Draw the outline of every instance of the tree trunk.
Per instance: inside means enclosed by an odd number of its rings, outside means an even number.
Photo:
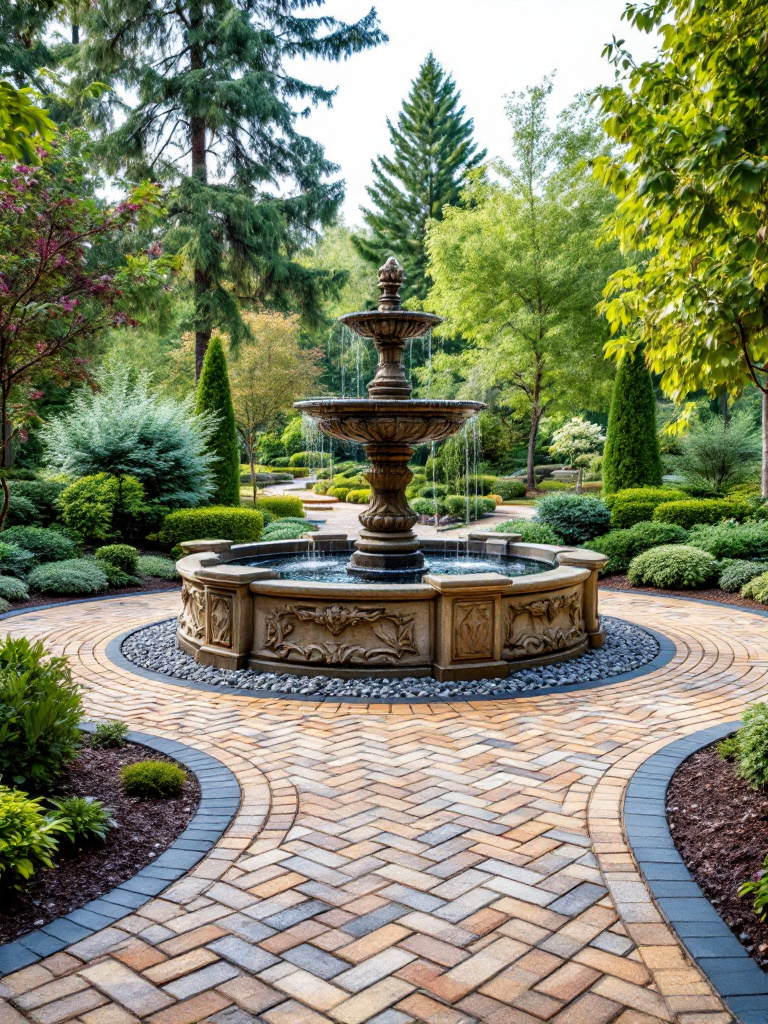
[[[80,26],[74,22],[71,26],[71,41],[73,45],[79,44],[80,40]]]
[[[576,494],[581,494],[582,490],[583,470],[582,466],[578,466],[577,469]]]
[[[3,425],[2,452],[2,467],[10,466],[10,457],[13,432],[12,425],[8,418],[7,395],[3,394],[0,400],[0,421]],[[0,531],[2,531],[10,507],[10,491],[5,471],[3,472],[1,481],[3,494],[3,506],[0,515]]]
[[[762,454],[761,477],[761,496],[768,499],[768,394],[764,390],[762,393]]]
[[[527,462],[527,487],[529,491],[534,491],[536,483],[534,469],[534,454],[541,414],[537,404],[534,404],[531,415],[531,426],[529,434]]]
[[[249,437],[248,444],[249,461],[252,489],[254,505],[255,505],[257,498],[257,493],[256,476],[254,454],[255,443],[253,437]]]
[[[194,269],[195,315],[195,374],[198,381],[202,368],[203,362],[212,332],[210,314],[206,308],[206,293],[211,289],[212,281],[204,267],[196,265]],[[203,183],[207,182],[206,125],[201,117],[191,117],[190,124],[191,167],[193,177],[197,178]],[[204,66],[204,55],[202,45],[196,41],[190,48],[190,70],[201,70]],[[193,32],[199,29],[203,17],[200,3],[193,3],[190,8],[190,27]]]

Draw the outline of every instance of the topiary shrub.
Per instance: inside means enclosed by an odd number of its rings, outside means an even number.
[[[28,581],[31,588],[42,593],[47,593],[65,596],[79,596],[98,593],[108,589],[109,581],[105,568],[98,564],[95,559],[75,558],[39,565],[29,574]]]
[[[645,551],[661,545],[684,544],[688,539],[687,531],[671,524],[651,522],[639,522],[629,529],[613,530],[603,536],[586,543],[585,548],[608,555],[609,561],[604,570],[604,574],[621,573],[625,572],[633,558]]]
[[[113,545],[105,545],[97,550],[95,556],[98,561],[112,565],[129,575],[136,576],[138,569],[138,550],[130,545],[118,544]]]
[[[141,577],[158,578],[172,581],[180,578],[174,562],[170,559],[161,556],[151,555],[146,556],[139,556],[137,560],[137,575]]]
[[[167,762],[148,760],[128,765],[121,769],[121,779],[126,795],[147,798],[166,798],[178,795],[181,791],[187,775],[179,766]]]
[[[240,503],[240,466],[239,445],[226,359],[221,337],[214,333],[207,347],[197,387],[196,402],[196,414],[204,416],[215,416],[217,420],[215,430],[207,442],[208,452],[215,457],[212,467],[213,492],[211,500],[219,505],[238,507]]]
[[[577,495],[560,495],[554,494],[541,499],[537,505],[534,520],[550,527],[562,543],[572,545],[581,544],[607,532],[610,526],[611,515],[605,504],[597,498]]]
[[[717,578],[718,568],[715,558],[707,552],[688,545],[663,545],[646,551],[632,559],[627,572],[630,582],[636,586],[651,586],[666,589],[687,589],[707,586]]]
[[[512,519],[499,524],[493,528],[493,532],[504,533],[515,533],[520,534],[523,542],[556,545],[560,543],[552,529],[544,524],[524,519]]]
[[[698,524],[711,524],[726,519],[744,519],[749,513],[749,507],[744,503],[727,499],[714,499],[690,499],[664,503],[655,509],[652,518],[657,521],[672,523],[688,529]]]
[[[0,785],[0,887],[8,889],[18,889],[31,878],[38,868],[52,868],[52,856],[57,852],[59,836],[67,830],[65,824],[45,815],[41,800],[28,797],[26,793]]]
[[[288,517],[300,518],[304,516],[304,510],[302,501],[299,497],[287,496],[267,496],[258,498],[255,505],[256,509],[267,512],[277,519]]]
[[[24,582],[14,577],[0,575],[0,597],[8,601],[19,601],[26,600],[29,595],[28,587]]]
[[[238,543],[254,542],[260,540],[263,529],[263,518],[259,509],[233,508],[221,506],[193,509],[180,509],[165,517],[160,534],[160,541],[173,547],[184,541],[200,539],[229,539]]]
[[[525,497],[527,490],[525,482],[511,478],[505,478],[501,477],[496,479],[494,492],[500,495],[504,501],[510,501]]]
[[[3,531],[2,538],[4,543],[12,543],[32,553],[37,562],[52,562],[76,557],[78,552],[76,544],[61,533],[55,530],[30,526],[15,526]]]
[[[65,657],[49,657],[41,642],[32,644],[24,638],[14,639],[7,637],[0,647],[0,782],[35,789],[51,786],[65,765],[75,757],[81,745],[81,735],[78,727],[81,716],[80,689],[74,684]]]
[[[646,485],[659,486],[662,481],[662,467],[657,433],[655,396],[652,379],[646,365],[642,347],[638,347],[632,355],[625,356],[618,368],[611,401],[602,466],[604,490],[610,494],[624,488]]]
[[[5,575],[9,575],[24,578],[34,563],[35,559],[33,553],[13,543],[0,542],[0,572]]]
[[[718,582],[719,587],[726,592],[733,593],[739,591],[758,576],[768,572],[768,563],[742,560],[735,560],[728,563],[721,572]]]
[[[691,543],[709,552],[719,559],[731,558],[740,559],[758,558],[768,556],[768,522],[738,523],[730,521],[713,524],[699,524],[692,527],[690,531]]]
[[[768,570],[756,576],[742,587],[741,592],[742,596],[756,601],[763,604],[768,604]]]
[[[736,773],[755,789],[764,789],[768,784],[768,704],[758,703],[747,706],[742,717],[743,723],[737,734],[738,738],[738,751],[736,761]]]

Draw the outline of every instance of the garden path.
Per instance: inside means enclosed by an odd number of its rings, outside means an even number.
[[[69,655],[91,717],[122,717],[132,728],[184,741],[221,759],[238,777],[244,800],[229,832],[189,875],[118,924],[0,982],[0,1024],[79,1022],[86,1024],[192,1024],[198,1022],[289,1024],[542,1024],[725,1024],[732,1019],[657,911],[624,840],[620,811],[625,784],[637,767],[670,740],[739,716],[747,703],[768,693],[766,620],[746,611],[634,594],[603,593],[603,610],[661,630],[674,640],[678,652],[669,664],[645,677],[592,690],[494,702],[399,706],[300,703],[194,690],[147,680],[110,663],[105,649],[116,634],[177,613],[178,597],[165,593],[34,610],[6,621],[13,634],[42,639],[51,650]]]

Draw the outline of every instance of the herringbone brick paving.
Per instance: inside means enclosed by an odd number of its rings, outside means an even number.
[[[768,691],[765,619],[740,611],[639,595],[603,594],[603,610],[659,629],[674,640],[678,652],[666,667],[638,680],[586,691],[508,701],[404,706],[301,703],[198,691],[145,680],[110,664],[104,650],[116,633],[175,613],[177,596],[165,594],[51,608],[8,620],[13,633],[41,639],[55,652],[69,655],[92,717],[122,717],[135,729],[177,739],[217,756],[236,774],[243,793],[241,809],[228,833],[190,874],[131,916],[54,956],[0,981],[0,1023],[160,1024],[410,1024],[542,1024],[727,1024],[730,1015],[657,912],[623,838],[620,811],[625,784],[640,763],[672,739],[717,722],[738,718],[745,705]]]

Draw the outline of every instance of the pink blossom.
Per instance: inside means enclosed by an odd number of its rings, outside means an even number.
[[[67,296],[62,296],[59,301],[63,308],[65,312],[71,312],[78,304],[78,298],[71,299]]]
[[[29,392],[29,398],[32,400],[39,400],[43,398],[45,393],[41,390],[37,389],[31,389]]]

